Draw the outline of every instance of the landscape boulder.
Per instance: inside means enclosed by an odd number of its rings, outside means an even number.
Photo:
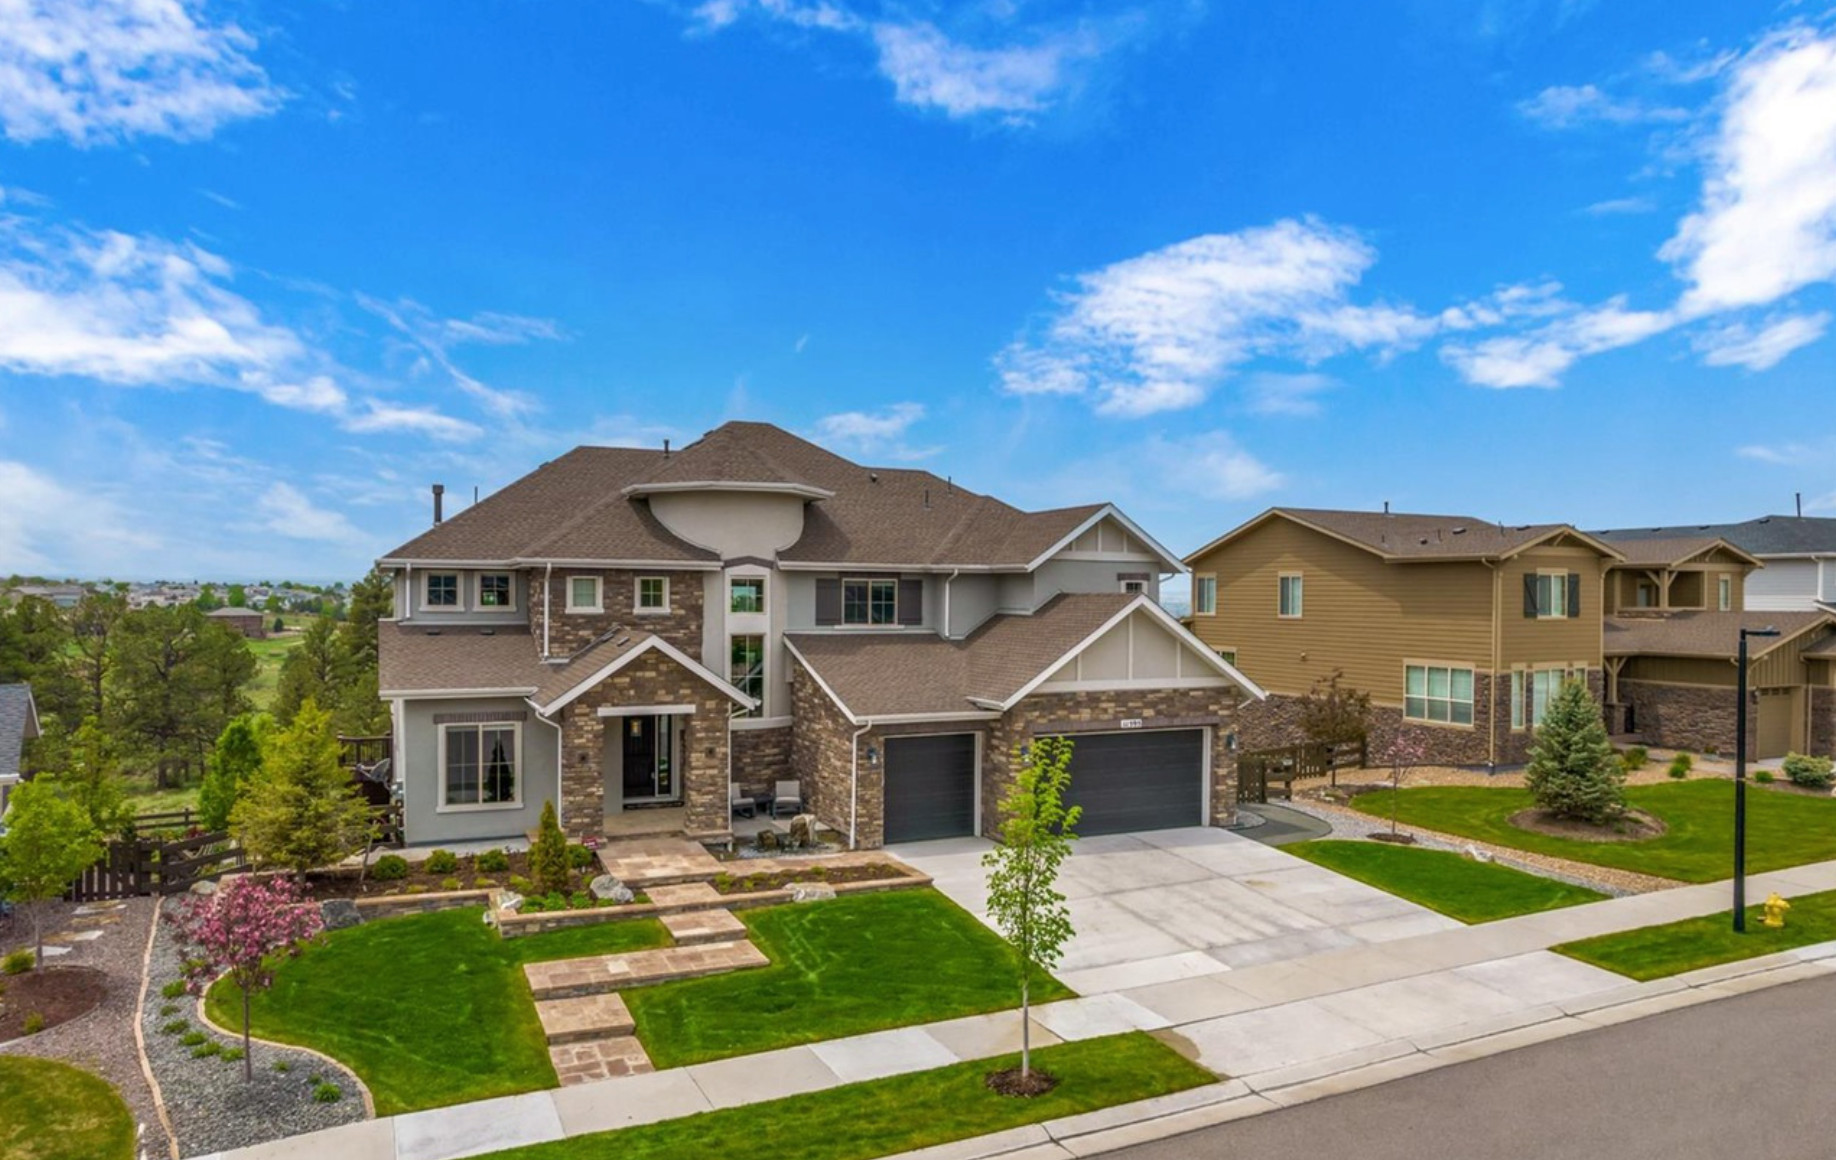
[[[793,816],[789,824],[789,844],[792,848],[803,849],[811,848],[815,845],[816,819],[812,814],[804,813]]]
[[[608,874],[596,877],[589,883],[589,889],[595,898],[620,904],[632,902],[635,894],[618,879],[614,876]]]
[[[833,887],[825,883],[813,882],[799,882],[790,884],[791,901],[799,903],[832,900],[837,896]]]

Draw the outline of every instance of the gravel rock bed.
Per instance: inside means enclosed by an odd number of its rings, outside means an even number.
[[[169,1143],[144,1074],[132,1030],[139,992],[148,925],[155,910],[152,899],[133,899],[120,904],[100,903],[84,907],[63,903],[45,907],[45,934],[72,929],[78,918],[86,921],[82,929],[103,932],[92,940],[70,943],[71,952],[48,960],[51,965],[85,966],[101,971],[107,976],[107,991],[99,1007],[69,1022],[0,1047],[7,1054],[56,1059],[97,1074],[115,1086],[127,1104],[140,1130],[142,1146],[150,1157],[168,1154]],[[31,944],[31,919],[18,913],[0,937],[0,950]]]
[[[195,1156],[233,1149],[364,1119],[367,1114],[361,1086],[347,1069],[309,1052],[257,1042],[253,1044],[254,1079],[245,1083],[242,1062],[217,1056],[193,1058],[192,1048],[181,1043],[185,1033],[162,1034],[161,1026],[180,1018],[226,1050],[241,1047],[240,1037],[219,1035],[201,1023],[196,996],[165,999],[161,988],[182,978],[181,959],[169,923],[160,922],[148,971],[143,1027],[147,1056],[158,1082],[183,1156]],[[314,1100],[314,1075],[337,1085],[342,1097],[332,1103]],[[169,913],[180,900],[168,899],[165,906]],[[177,1011],[161,1014],[166,1005],[177,1006]],[[288,1065],[285,1073],[275,1070],[278,1062]]]
[[[1416,826],[1399,827],[1416,838],[1416,846],[1465,854],[1470,846],[1489,854],[1497,864],[1618,897],[1674,887],[1681,883],[1617,869],[1586,864],[1426,830]],[[1331,839],[1364,840],[1377,833],[1389,833],[1388,821],[1317,799],[1298,798],[1286,804],[1332,826]]]

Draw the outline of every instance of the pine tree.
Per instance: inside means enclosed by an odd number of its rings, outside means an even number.
[[[1526,768],[1525,784],[1541,808],[1558,816],[1604,826],[1625,813],[1624,770],[1612,748],[1600,707],[1584,684],[1568,680],[1548,705]]]
[[[273,726],[266,714],[246,714],[231,721],[219,737],[209,760],[199,799],[200,824],[207,831],[223,830],[228,826],[233,807],[261,770],[263,741]]]
[[[328,714],[310,700],[301,705],[291,725],[274,733],[264,746],[262,769],[230,812],[230,829],[258,867],[281,867],[300,873],[336,863],[362,848],[373,822],[369,807],[340,763],[339,746]]]
[[[559,826],[554,804],[552,800],[545,802],[530,856],[532,875],[538,891],[543,894],[568,894],[571,889],[572,869],[570,863],[566,836]]]

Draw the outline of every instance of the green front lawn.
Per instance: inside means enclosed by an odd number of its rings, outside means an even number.
[[[1765,928],[1761,906],[1749,906],[1745,933],[1734,933],[1729,912],[1591,938],[1553,947],[1559,953],[1643,981],[1836,939],[1836,890],[1792,899],[1784,928]]]
[[[739,912],[755,945],[772,960],[769,967],[622,992],[645,1049],[658,1069],[1018,1006],[1018,975],[1012,950],[997,935],[932,889],[849,895],[821,904],[793,904]],[[1042,1002],[1071,996],[1064,986],[1048,976],[1032,983],[1032,999]]]
[[[985,1087],[985,1075],[1018,1064],[1018,1057],[968,1062],[930,1071],[855,1084],[804,1095],[490,1154],[489,1160],[703,1160],[707,1157],[780,1152],[806,1160],[862,1160],[931,1146],[1205,1085],[1216,1078],[1152,1037],[1139,1032],[1043,1048],[1033,1052],[1033,1064],[1062,1080],[1052,1092],[1031,1099],[1002,1096]]]
[[[348,1065],[372,1090],[379,1114],[385,1115],[555,1086],[556,1080],[523,972],[523,963],[666,946],[669,936],[654,919],[621,920],[506,940],[482,922],[482,909],[474,907],[377,921],[327,935],[323,943],[279,965],[274,988],[254,997],[252,1030],[259,1037],[317,1049]],[[208,1013],[220,1027],[241,1029],[241,991],[222,981],[207,994]]]
[[[34,1058],[0,1055],[0,1156],[8,1160],[134,1160],[136,1131],[133,1115],[113,1087],[98,1076],[61,1063]]]
[[[1605,894],[1495,864],[1480,863],[1453,852],[1370,841],[1320,840],[1287,845],[1282,850],[1464,922],[1477,923],[1601,900]]]
[[[1354,809],[1387,819],[1395,795],[1400,823],[1564,858],[1689,882],[1715,881],[1731,876],[1733,784],[1715,778],[1678,784],[1630,787],[1626,793],[1629,805],[1660,818],[1668,828],[1663,836],[1635,842],[1589,842],[1538,834],[1510,825],[1510,816],[1533,805],[1527,790],[1478,787],[1428,787],[1362,794],[1351,800]],[[1836,858],[1836,799],[1802,796],[1753,787],[1748,794],[1748,868],[1760,872]]]

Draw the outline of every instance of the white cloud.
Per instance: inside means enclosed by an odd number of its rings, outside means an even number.
[[[1583,212],[1591,216],[1605,216],[1634,215],[1652,212],[1656,209],[1656,203],[1652,198],[1644,196],[1629,196],[1595,202],[1585,207]]]
[[[1522,335],[1505,335],[1471,343],[1452,343],[1442,348],[1441,357],[1471,384],[1493,388],[1556,387],[1562,374],[1582,357],[1632,345],[1672,327],[1676,320],[1672,313],[1628,310],[1622,295],[1601,306],[1568,314]]]
[[[69,487],[25,463],[0,459],[0,494],[7,498],[0,506],[0,556],[9,571],[59,573],[110,558],[110,553],[153,548],[158,541],[144,532],[130,528],[112,503],[88,488]]]
[[[1320,413],[1321,405],[1318,396],[1337,387],[1338,383],[1328,376],[1315,373],[1289,374],[1265,372],[1248,376],[1243,384],[1247,409],[1256,414],[1281,416],[1310,417]]]
[[[1602,123],[1617,125],[1659,122],[1678,122],[1688,118],[1688,111],[1673,106],[1655,105],[1635,99],[1613,97],[1591,83],[1577,86],[1551,86],[1517,105],[1519,112],[1528,119],[1548,128],[1565,129],[1587,124]]]
[[[1803,443],[1788,443],[1776,446],[1764,445],[1749,445],[1738,448],[1736,454],[1743,458],[1778,466],[1788,466],[1805,462],[1812,457],[1825,458],[1817,450]]]
[[[1658,252],[1689,285],[1679,307],[1690,316],[1771,303],[1800,288],[1836,276],[1836,39],[1800,29],[1768,37],[1734,67],[1719,123],[1708,150],[1707,174],[1700,208],[1682,221],[1675,236]]]
[[[1154,439],[1148,451],[1156,462],[1177,466],[1178,481],[1202,497],[1221,500],[1242,500],[1264,494],[1282,486],[1286,478],[1242,447],[1227,432],[1215,431],[1177,440]]]
[[[257,508],[266,531],[294,539],[344,543],[358,540],[360,533],[341,512],[317,506],[303,493],[289,483],[277,481],[258,499]]]
[[[458,388],[501,417],[515,417],[538,409],[535,400],[524,393],[491,387],[462,370],[452,358],[451,348],[464,344],[519,345],[538,340],[554,340],[564,337],[554,320],[491,312],[479,313],[468,319],[441,318],[418,302],[406,299],[391,303],[361,293],[355,297],[359,305],[379,317],[407,339],[420,354],[419,364],[440,367]]]
[[[873,413],[858,411],[846,412],[828,415],[818,420],[815,426],[816,435],[822,439],[857,442],[878,442],[901,438],[912,424],[924,417],[925,409],[921,404],[903,401]]]
[[[271,114],[285,96],[250,57],[256,40],[235,24],[210,22],[197,0],[8,0],[0,5],[0,126],[10,140],[25,142],[60,136],[80,146],[143,137],[206,138],[228,122]]]
[[[243,375],[242,382],[271,404],[291,409],[337,415],[343,413],[349,396],[329,375],[315,375],[294,381],[275,381],[261,373],[251,372]]]
[[[1036,43],[984,49],[957,42],[929,23],[901,24],[881,23],[871,29],[882,73],[893,82],[897,100],[912,106],[937,109],[958,120],[993,113],[1010,123],[1022,124],[1050,106],[1071,84],[1072,66],[1101,54],[1101,43],[1089,33],[1054,36]]]
[[[1792,352],[1821,338],[1832,319],[1827,311],[1807,315],[1792,315],[1769,322],[1757,329],[1747,324],[1738,322],[1709,330],[1697,336],[1692,345],[1703,355],[1703,361],[1710,366],[1738,366],[1757,371],[1771,368]]]
[[[1003,389],[1015,394],[1089,395],[1104,414],[1140,415],[1195,405],[1224,377],[1253,358],[1284,357],[1314,362],[1352,349],[1373,349],[1386,354],[1413,346],[1435,331],[1437,323],[1406,308],[1351,303],[1350,291],[1376,259],[1376,252],[1354,232],[1307,218],[1234,233],[1204,235],[1078,276],[1072,289],[1056,295],[1058,311],[1036,334],[1021,335],[996,358]]]
[[[343,425],[350,431],[368,434],[397,432],[424,435],[441,441],[458,442],[475,439],[483,433],[481,428],[470,422],[446,415],[430,407],[403,406],[368,399],[362,410],[350,416]]]

